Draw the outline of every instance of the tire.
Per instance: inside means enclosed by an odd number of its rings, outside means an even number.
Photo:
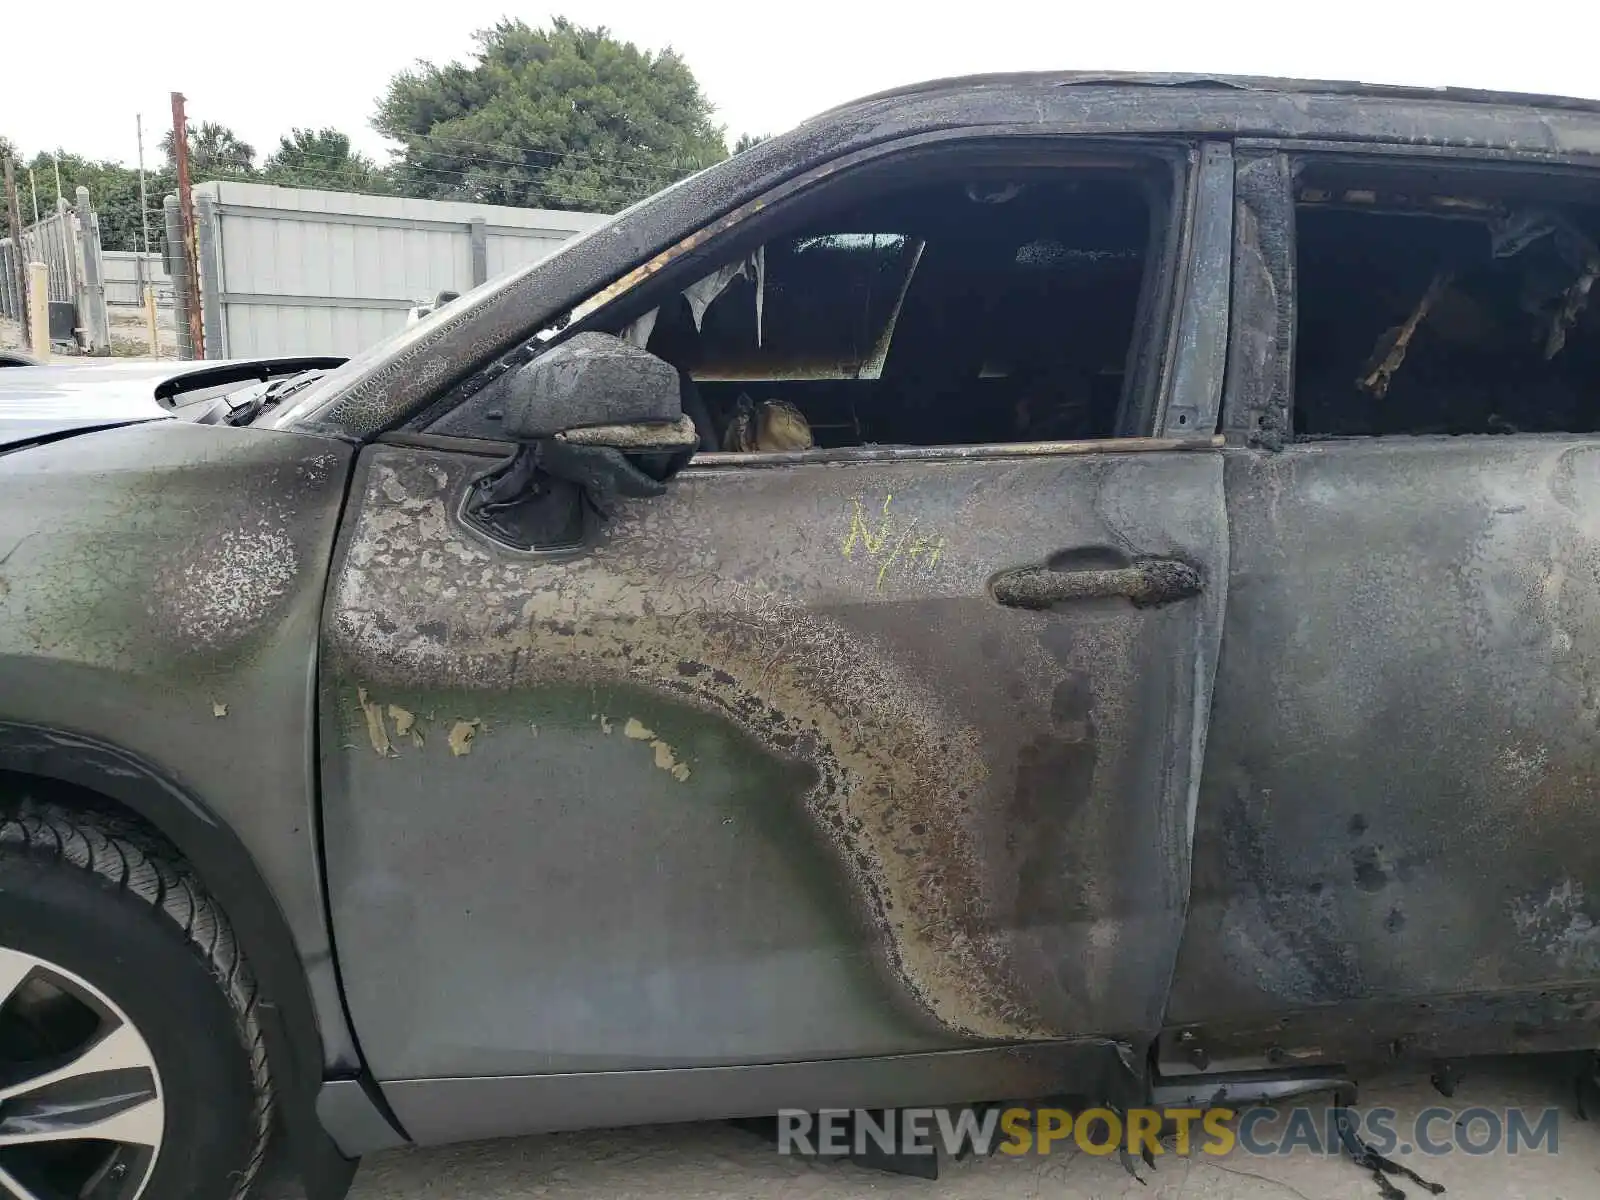
[[[24,800],[21,810],[0,811],[0,1196],[24,1200],[243,1200],[260,1172],[272,1124],[274,1099],[258,1014],[256,985],[225,916],[171,849],[129,823]],[[27,1121],[30,1090],[42,1118],[60,1140],[38,1141],[39,1121]],[[40,1072],[64,1063],[76,1078],[41,1078]],[[77,1130],[93,1128],[119,1141],[80,1139]],[[61,1124],[62,1098],[76,1115]]]

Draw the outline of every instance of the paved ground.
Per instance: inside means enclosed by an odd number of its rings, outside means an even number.
[[[946,1164],[937,1183],[883,1174],[840,1163],[781,1158],[756,1137],[726,1125],[710,1124],[549,1136],[375,1156],[363,1164],[352,1195],[355,1200],[623,1200],[662,1197],[689,1200],[801,1197],[812,1200],[870,1196],[928,1200],[1091,1200],[1378,1200],[1379,1187],[1347,1159],[1297,1152],[1286,1157],[1253,1157],[1237,1149],[1228,1157],[1161,1158],[1142,1184],[1126,1174],[1117,1159],[1092,1157],[1073,1149],[1043,1159],[994,1157]],[[1467,1155],[1458,1150],[1445,1157],[1404,1159],[1425,1177],[1443,1184],[1452,1200],[1589,1200],[1600,1195],[1600,1125],[1577,1121],[1564,1083],[1537,1066],[1492,1066],[1465,1077],[1454,1099],[1446,1102],[1423,1080],[1398,1079],[1363,1088],[1362,1105],[1395,1108],[1400,1131],[1431,1105],[1559,1108],[1556,1153]],[[263,1200],[295,1200],[300,1191],[278,1179],[269,1184]],[[1403,1179],[1399,1185],[1408,1197],[1426,1197],[1424,1189]],[[1452,1136],[1448,1124],[1429,1126],[1435,1141]],[[1268,1123],[1281,1133],[1284,1121]]]

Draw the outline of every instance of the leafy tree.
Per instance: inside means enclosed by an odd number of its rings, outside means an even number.
[[[92,206],[99,215],[102,246],[109,250],[135,250],[141,248],[140,197],[138,170],[112,161],[95,161],[64,151],[37,153],[29,162],[18,164],[19,205],[25,222],[32,222],[35,201],[41,215],[56,211],[56,172],[59,165],[62,195],[70,205],[76,201],[76,190],[80,185],[88,189]],[[176,187],[174,176],[164,171],[147,172],[147,191],[150,205],[149,232],[151,249],[159,249],[163,228],[161,198]]]
[[[770,135],[766,134],[756,134],[744,133],[739,136],[734,145],[734,154],[741,153],[769,139]]]
[[[390,172],[403,192],[420,196],[556,208],[617,209],[727,155],[722,129],[711,122],[713,108],[682,58],[670,49],[654,54],[613,38],[605,28],[584,28],[557,17],[546,30],[509,18],[477,34],[478,48],[471,62],[437,66],[426,62],[393,78],[374,118],[374,128],[403,145]]]
[[[230,128],[217,122],[205,121],[188,129],[191,180],[196,182],[208,179],[248,176],[254,173],[255,150]],[[169,168],[176,171],[175,138],[170,129],[162,138],[161,145]]]
[[[372,193],[388,190],[387,181],[378,165],[370,159],[352,150],[349,136],[330,127],[317,130],[294,128],[289,134],[281,137],[279,146],[264,162],[261,175],[263,181],[287,186]]]
[[[17,163],[21,163],[21,153],[17,145],[4,135],[0,135],[0,170],[3,170],[3,164],[6,159],[10,159]]]

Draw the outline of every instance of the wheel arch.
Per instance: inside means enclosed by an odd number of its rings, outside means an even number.
[[[269,1061],[281,1103],[280,1111],[289,1154],[311,1200],[334,1200],[345,1195],[357,1163],[345,1157],[318,1116],[318,1098],[324,1084],[322,1036],[308,978],[277,900],[239,836],[202,801],[141,756],[96,738],[47,727],[0,721],[0,773],[53,786],[51,798],[86,807],[118,810],[130,814],[172,844],[227,915],[268,1003],[262,1006],[262,1023]]]

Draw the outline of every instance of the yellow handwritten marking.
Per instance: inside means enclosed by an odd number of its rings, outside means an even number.
[[[867,521],[860,498],[853,498],[851,525],[842,546],[843,557],[850,558],[858,542],[869,556],[875,556],[879,553],[888,537],[888,522],[884,521],[878,533],[874,533]]]
[[[850,526],[841,544],[841,552],[846,559],[853,559],[858,548],[877,569],[875,587],[881,591],[891,570],[898,562],[904,569],[931,568],[938,563],[946,543],[944,538],[918,534],[917,529],[920,518],[914,517],[907,523],[901,524],[891,512],[892,494],[886,494],[875,526],[866,516],[863,497],[851,498]]]
[[[914,561],[921,555],[928,554],[928,559],[923,565],[931,567],[935,565],[942,553],[946,541],[943,537],[932,539],[919,537],[907,548],[907,556]]]
[[[880,567],[876,587],[881,591],[886,574],[898,559],[908,540],[915,529],[918,520],[914,518],[901,535],[893,551]]]

